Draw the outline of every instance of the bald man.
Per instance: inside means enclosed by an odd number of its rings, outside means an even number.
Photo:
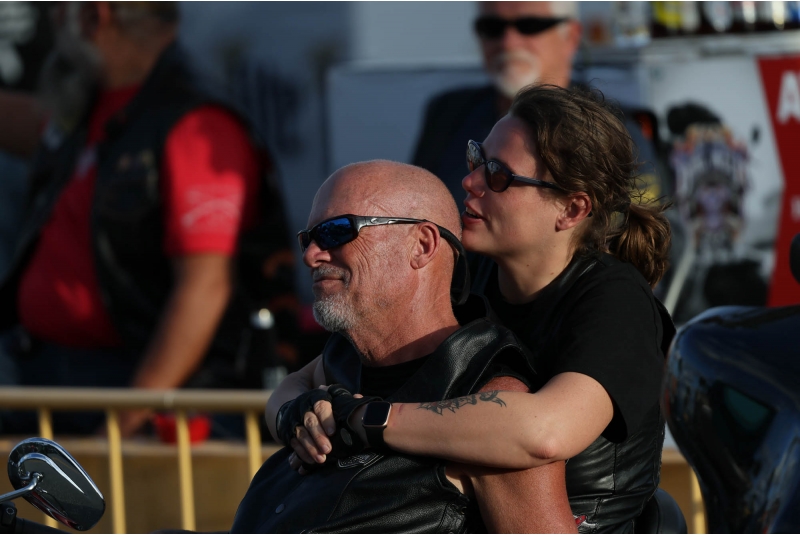
[[[315,318],[333,334],[322,355],[304,369],[288,378],[274,393],[267,409],[270,432],[287,445],[307,437],[303,422],[307,413],[319,400],[331,401],[338,428],[334,436],[334,450],[303,460],[323,463],[299,472],[291,447],[274,454],[257,473],[236,514],[232,532],[508,532],[575,532],[575,525],[566,496],[563,462],[525,471],[507,471],[450,464],[438,459],[396,454],[381,446],[382,424],[388,418],[388,402],[427,402],[465,396],[491,402],[501,390],[529,391],[525,379],[534,377],[524,350],[512,333],[482,317],[455,317],[451,300],[463,301],[461,288],[450,289],[453,275],[465,271],[458,210],[446,187],[433,174],[412,166],[380,160],[350,165],[335,172],[316,193],[307,228],[298,235],[303,258],[312,273]],[[348,425],[351,415],[364,403],[368,405],[363,420],[371,449],[349,456],[347,446],[361,440]],[[338,383],[327,391],[316,389],[316,385]],[[365,395],[360,400],[348,395],[352,392]]]

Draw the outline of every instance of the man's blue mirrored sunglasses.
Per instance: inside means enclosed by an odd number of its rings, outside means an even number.
[[[303,254],[313,240],[321,249],[326,250],[346,244],[356,239],[362,227],[398,224],[414,224],[428,222],[429,220],[397,217],[359,216],[350,214],[345,214],[328,219],[319,223],[310,229],[300,231],[297,235],[299,245]],[[436,224],[441,235],[458,250],[461,246],[460,241],[446,229]]]

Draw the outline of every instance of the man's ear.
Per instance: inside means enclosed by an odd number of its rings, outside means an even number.
[[[570,195],[564,202],[563,208],[556,221],[556,230],[560,231],[567,230],[576,226],[592,214],[592,202],[588,195],[583,192]]]
[[[419,224],[413,234],[414,238],[413,247],[411,253],[411,264],[414,269],[421,269],[431,262],[440,246],[440,243],[442,239],[434,224],[428,222]]]
[[[566,50],[571,58],[573,59],[580,45],[583,31],[581,22],[575,20],[571,20],[565,23],[567,25],[564,33]]]

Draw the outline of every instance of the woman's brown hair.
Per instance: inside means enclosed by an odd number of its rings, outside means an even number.
[[[607,102],[599,91],[576,88],[566,89],[551,85],[534,85],[519,91],[512,104],[510,114],[524,122],[531,131],[533,144],[551,179],[569,193],[585,192],[592,202],[592,217],[588,218],[576,245],[576,254],[585,254],[594,251],[608,252],[623,261],[633,264],[652,287],[656,285],[667,269],[671,235],[669,223],[663,212],[670,206],[657,201],[643,202],[641,190],[637,187],[638,167],[633,143],[617,109]]]

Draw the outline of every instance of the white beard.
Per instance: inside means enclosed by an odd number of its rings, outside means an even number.
[[[533,54],[524,50],[517,50],[500,54],[492,60],[489,70],[491,76],[497,89],[505,96],[512,99],[521,89],[535,83],[541,75],[541,67],[539,59]]]
[[[352,329],[356,322],[357,316],[351,302],[347,299],[346,295],[349,288],[350,276],[346,271],[330,266],[322,266],[312,270],[312,276],[324,277],[332,275],[340,278],[344,287],[342,291],[332,295],[315,296],[315,300],[313,304],[313,314],[315,319],[322,327],[331,332],[342,332]]]
[[[341,292],[331,296],[315,300],[313,306],[313,314],[316,321],[329,332],[346,332],[354,328],[356,321],[356,315],[351,305]]]

